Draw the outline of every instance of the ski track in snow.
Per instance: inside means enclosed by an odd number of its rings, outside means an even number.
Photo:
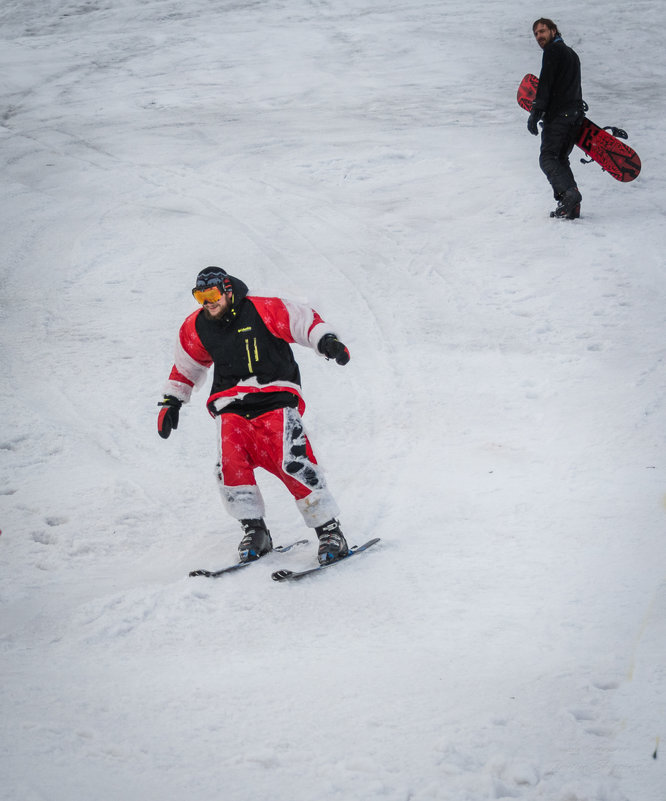
[[[644,165],[637,182],[619,186],[594,165],[573,164],[584,197],[583,217],[570,225],[547,219],[551,199],[514,93],[521,76],[541,63],[524,6],[514,2],[233,1],[30,0],[0,9],[2,212],[1,304],[0,555],[0,801],[69,801],[73,798],[233,801],[458,801],[503,798],[543,801],[664,801],[664,714],[666,647],[665,432],[663,220],[666,202],[662,49],[656,1],[586,7],[563,0],[547,10],[582,58],[585,95],[594,121],[626,127]],[[353,543],[379,535],[383,542],[364,556],[293,585],[274,584],[271,571],[313,565],[314,543],[214,581],[187,578],[188,570],[233,562],[240,531],[222,510],[213,479],[214,428],[204,408],[205,389],[195,395],[168,443],[156,436],[157,401],[169,370],[177,328],[193,306],[188,291],[199,268],[219,262],[256,290],[310,303],[338,328],[353,357],[344,370],[299,349],[309,432],[341,507],[343,528]],[[260,477],[276,542],[304,536],[302,521],[284,489],[270,476]]]

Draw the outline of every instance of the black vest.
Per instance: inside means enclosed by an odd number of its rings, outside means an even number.
[[[254,378],[261,385],[285,381],[301,386],[300,372],[289,343],[273,335],[267,328],[257,310],[249,299],[244,298],[221,320],[208,320],[202,309],[195,320],[195,327],[202,344],[213,360],[214,373],[211,396],[225,391],[246,380]],[[242,402],[236,401],[223,411],[243,412]],[[281,405],[293,405],[292,396],[290,392]],[[257,398],[249,404],[255,407]]]

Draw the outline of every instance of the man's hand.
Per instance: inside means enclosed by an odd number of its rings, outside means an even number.
[[[333,334],[329,333],[324,335],[318,343],[318,350],[328,359],[334,359],[340,365],[346,365],[350,360],[350,355],[348,350],[344,344]]]
[[[544,112],[540,110],[532,108],[532,109],[527,122],[527,128],[530,133],[534,135],[538,135],[539,131],[537,125],[544,115]]]
[[[178,428],[179,412],[183,402],[171,395],[166,395],[162,401],[157,404],[162,407],[158,417],[157,425],[159,436],[165,439],[168,438],[172,430]]]

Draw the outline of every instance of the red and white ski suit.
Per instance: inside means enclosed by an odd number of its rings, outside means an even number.
[[[306,524],[311,527],[319,526],[338,515],[338,508],[326,485],[323,473],[315,457],[301,418],[305,405],[301,393],[300,374],[290,346],[295,343],[308,347],[320,355],[317,346],[324,334],[335,333],[312,308],[283,299],[248,296],[246,286],[234,278],[233,307],[222,321],[209,320],[200,309],[189,315],[181,327],[177,342],[174,363],[164,392],[187,403],[193,390],[204,381],[210,367],[214,368],[213,382],[207,406],[218,423],[218,461],[216,473],[223,502],[228,512],[238,520],[265,517],[265,505],[253,471],[258,467],[266,469],[282,481],[293,496]]]

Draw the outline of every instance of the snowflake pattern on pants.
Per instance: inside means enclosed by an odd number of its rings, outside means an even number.
[[[280,479],[292,495],[307,524],[313,526],[321,524],[337,513],[337,507],[327,488],[324,475],[316,460],[298,409],[288,407],[271,411],[251,419],[234,414],[223,414],[218,417],[220,430],[217,475],[224,504],[230,514],[238,519],[264,517],[264,502],[255,477],[255,468],[263,468]]]

